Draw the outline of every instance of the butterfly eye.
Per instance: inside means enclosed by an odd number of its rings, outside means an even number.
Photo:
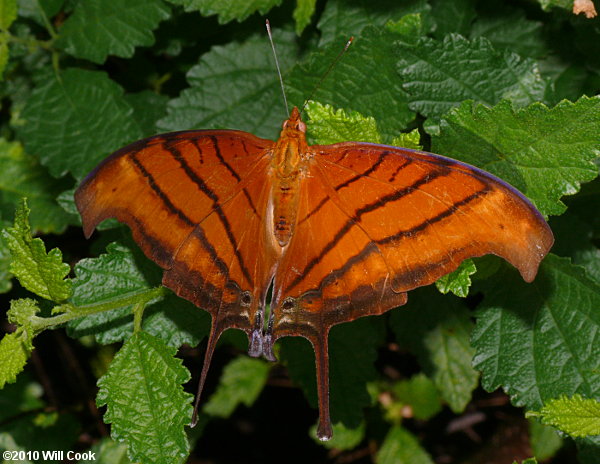
[[[286,128],[288,124],[288,120],[285,120],[282,125],[282,128]]]
[[[306,124],[304,122],[300,121],[298,125],[298,130],[305,134],[306,131]]]

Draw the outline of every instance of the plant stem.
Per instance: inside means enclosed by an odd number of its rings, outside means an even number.
[[[93,314],[120,308],[125,306],[134,305],[134,319],[140,318],[136,323],[141,325],[141,314],[146,304],[151,300],[164,295],[169,291],[163,286],[154,288],[122,298],[115,299],[108,302],[79,306],[72,306],[68,312],[52,317],[45,317],[33,316],[31,320],[34,333],[36,334],[48,328],[76,319]]]
[[[52,40],[54,40],[57,38],[57,34],[54,28],[46,14],[44,10],[41,6],[39,1],[38,0],[37,5],[38,9],[43,22]]]
[[[134,322],[134,334],[135,332],[139,332],[141,331],[142,323],[142,318],[145,307],[146,302],[142,302],[135,304],[133,308]]]

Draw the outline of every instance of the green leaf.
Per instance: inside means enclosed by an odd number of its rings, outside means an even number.
[[[417,43],[419,38],[424,34],[424,27],[421,14],[417,13],[415,14],[405,15],[397,21],[389,21],[385,26],[387,30],[395,33],[402,37],[401,39],[404,43],[408,43],[413,45]]]
[[[7,312],[7,317],[10,322],[16,324],[19,328],[23,328],[31,339],[33,338],[32,319],[40,310],[38,306],[37,301],[29,298],[22,298],[20,299],[13,299],[10,303],[10,308]]]
[[[516,271],[507,266],[490,282],[485,285],[485,297],[477,311],[477,324],[472,336],[472,344],[477,351],[473,362],[476,368],[482,370],[482,386],[490,392],[501,386],[511,397],[514,404],[533,410],[540,409],[546,401],[562,395],[581,394],[589,398],[597,398],[600,392],[600,345],[595,341],[600,329],[600,315],[597,310],[600,305],[600,285],[589,278],[582,268],[571,265],[570,260],[549,254],[543,261],[535,281],[530,284],[524,283]]]
[[[59,75],[50,75],[38,86],[34,89],[21,115],[26,123],[18,129],[18,133],[28,152],[40,158],[42,163],[48,167],[52,175],[58,177],[70,172],[77,178],[81,178],[113,151],[141,137],[142,133],[132,117],[133,110],[123,97],[123,90],[104,73],[79,69],[68,69]]]
[[[564,61],[555,56],[548,56],[543,59],[538,61],[542,75],[549,79],[554,89],[553,98],[548,102],[554,105],[564,99],[571,100],[577,100],[582,95],[595,94],[588,90],[595,85],[593,76],[589,74],[587,70],[579,64],[574,65]]]
[[[218,15],[219,24],[223,24],[233,20],[242,21],[252,14],[258,11],[262,16],[272,8],[281,4],[282,0],[246,0],[242,2],[235,0],[167,0],[171,3],[184,6],[186,11],[199,11],[203,16]]]
[[[19,142],[8,142],[0,137],[0,215],[6,219],[12,216],[16,206],[23,197],[27,198],[32,211],[29,219],[33,232],[51,233],[62,233],[69,223],[69,216],[57,203],[55,198],[62,191],[69,187],[70,183],[50,177],[46,169],[41,166],[35,158],[26,154]]]
[[[537,0],[545,11],[547,11],[554,7],[562,8],[571,11],[573,6],[573,0]]]
[[[1,80],[9,58],[9,46],[8,48],[9,37],[8,30],[17,17],[17,0],[0,0],[0,80]]]
[[[348,40],[349,37],[362,35],[362,30],[368,26],[376,26],[381,27],[390,21],[397,21],[405,15],[424,13],[431,9],[426,0],[405,0],[401,2],[394,0],[381,0],[377,2],[366,0],[354,0],[350,2],[343,0],[330,0],[326,2],[325,8],[319,20],[318,27],[321,32],[320,45],[330,44],[335,40]]]
[[[29,332],[21,330],[6,335],[0,340],[0,389],[2,389],[6,383],[14,383],[18,374],[22,371],[33,349],[32,342],[33,335]]]
[[[436,28],[433,34],[438,38],[442,38],[451,33],[458,33],[466,37],[471,29],[472,23],[476,16],[475,5],[475,0],[433,0],[432,15],[436,24]]]
[[[525,194],[544,215],[561,214],[566,206],[559,200],[562,195],[571,195],[577,192],[581,183],[594,179],[598,174],[598,169],[593,161],[599,156],[597,129],[600,122],[600,98],[583,97],[575,103],[564,101],[551,109],[539,103],[520,110],[514,110],[509,102],[503,101],[492,109],[466,102],[445,116],[440,125],[440,135],[432,137],[432,146],[434,151],[478,166],[505,180]]]
[[[121,57],[132,57],[137,46],[151,46],[154,42],[153,31],[161,21],[167,19],[170,15],[170,10],[162,0],[112,0],[108,3],[102,0],[87,0],[76,4],[73,14],[69,17],[60,30],[60,36],[56,43],[57,47],[63,48],[66,52],[78,58],[84,58],[99,64],[103,63],[108,55],[115,55]]]
[[[323,105],[317,102],[311,101],[306,105],[306,113],[308,117],[307,126],[307,131],[309,138],[309,143],[322,144],[330,144],[347,141],[356,141],[376,143],[380,143],[380,138],[375,119],[371,117],[366,117],[355,111],[346,112],[342,109],[335,110],[331,105]]]
[[[7,31],[17,17],[17,0],[0,0],[0,30]]]
[[[354,428],[349,428],[345,426],[342,423],[332,424],[333,434],[332,440],[324,441],[320,440],[317,436],[317,424],[313,425],[310,430],[310,435],[317,444],[331,450],[350,450],[358,446],[363,440],[365,436],[366,428],[364,420],[360,425]]]
[[[32,239],[31,230],[28,222],[29,210],[24,200],[19,206],[15,215],[14,227],[8,228],[2,232],[10,250],[12,258],[10,270],[18,279],[22,286],[39,296],[55,302],[63,302],[72,295],[72,285],[70,280],[66,278],[70,271],[69,265],[62,262],[62,253],[57,247],[47,253],[43,242],[40,238]]]
[[[383,140],[387,143],[412,121],[416,115],[408,108],[408,96],[402,88],[395,66],[395,58],[396,48],[393,43],[401,36],[386,29],[369,26],[364,29],[347,52],[331,71],[315,92],[314,99],[337,108],[344,108],[345,112],[356,111],[367,117],[375,118]],[[310,55],[305,62],[295,67],[291,75],[286,82],[289,100],[300,106],[320,80],[342,48],[344,42],[340,41],[328,45]]]
[[[129,248],[119,243],[112,243],[107,246],[107,253],[92,259],[82,259],[76,266],[74,270],[76,277],[73,281],[73,296],[71,301],[77,306],[82,306],[124,299],[150,291],[160,284],[162,271],[145,257],[134,244]],[[144,311],[143,329],[173,347],[178,347],[185,343],[195,346],[208,332],[210,325],[210,315],[194,305],[171,294],[149,304]],[[79,337],[92,334],[100,344],[107,344],[125,340],[133,333],[132,304],[126,304],[122,308],[90,315],[83,318],[72,320],[68,325],[68,334],[74,337]]]
[[[471,363],[474,351],[469,344],[469,340],[472,324],[469,311],[459,298],[441,295],[430,286],[411,292],[407,305],[392,311],[390,321],[391,326],[400,345],[409,347],[417,357],[426,375],[433,380],[440,394],[454,412],[459,413],[463,411],[478,383],[478,373],[472,368]]]
[[[471,283],[470,275],[476,274],[477,269],[474,263],[470,258],[462,262],[456,270],[442,277],[435,282],[437,289],[443,294],[450,292],[457,296],[465,298],[468,294]]]
[[[404,405],[409,405],[415,418],[421,420],[427,420],[437,414],[441,409],[440,397],[432,380],[422,373],[420,373],[407,380],[396,382],[393,386],[392,390],[396,399]]]
[[[296,7],[293,13],[293,17],[296,23],[296,33],[300,36],[308,24],[310,24],[311,19],[315,11],[316,4],[316,0],[296,0]]]
[[[507,8],[506,10],[495,7],[486,15],[480,15],[474,23],[470,34],[470,38],[485,37],[498,49],[502,49],[509,50],[524,57],[540,58],[548,52],[548,48],[542,35],[542,23],[538,21],[533,21],[529,20],[525,17],[525,13],[521,10]]]
[[[536,458],[527,458],[529,459],[522,460],[520,464],[534,464],[538,464],[538,462]],[[513,461],[513,464],[519,464],[517,461]]]
[[[268,41],[262,34],[253,36],[243,43],[233,43],[223,46],[216,46],[201,58],[199,63],[191,68],[187,75],[190,87],[186,89],[176,98],[170,101],[167,107],[167,116],[158,122],[158,126],[164,130],[227,128],[244,130],[261,137],[275,137],[280,131],[282,120],[288,116],[282,111],[281,90]],[[273,29],[283,73],[295,62],[297,50],[294,33]]]
[[[232,361],[225,367],[218,388],[203,407],[203,411],[211,415],[219,417],[229,417],[240,403],[247,406],[251,406],[265,386],[271,365],[261,359],[255,359],[244,356],[240,356]]]
[[[9,50],[8,46],[7,37],[4,33],[0,32],[0,81],[2,80],[5,69],[8,62],[9,56]]]
[[[12,287],[12,275],[10,272],[10,265],[11,261],[10,250],[7,242],[2,231],[8,227],[10,227],[10,222],[3,220],[0,216],[0,293],[7,293]]]
[[[480,38],[470,41],[459,35],[450,34],[441,41],[425,37],[420,38],[416,46],[396,42],[396,54],[400,57],[397,63],[397,70],[403,80],[403,88],[409,95],[409,105],[410,109],[435,120],[452,108],[457,106],[463,101],[469,99],[492,106],[504,98],[510,99],[516,106],[524,106],[539,100],[543,100],[547,89],[547,83],[541,78],[536,63],[530,59],[523,59],[514,53],[496,50],[486,38]]]
[[[383,339],[384,333],[383,319],[369,317],[333,327],[329,336],[330,400],[331,418],[334,423],[341,422],[349,428],[357,428],[363,420],[363,408],[371,404],[371,398],[367,390],[366,382],[376,379],[377,375],[374,365],[377,355],[377,348]],[[302,388],[311,406],[316,408],[317,404],[316,377],[312,347],[306,340],[299,337],[288,337],[281,340],[281,359],[287,367],[292,380]]]
[[[51,59],[50,54],[40,48],[33,50],[24,45],[36,39],[28,27],[24,27],[23,22],[19,21],[13,28],[12,34],[14,38],[10,40],[10,53],[12,58],[9,62],[9,73],[6,80],[0,84],[0,94],[10,102],[10,107],[6,106],[7,120],[10,116],[10,126],[16,127],[23,122],[20,117],[22,109],[30,95],[34,84],[31,79],[37,81],[38,74],[49,66]],[[2,135],[12,141],[15,137],[13,131],[6,131]],[[10,38],[5,35],[6,40]]]
[[[207,312],[193,304],[173,294],[167,294],[164,298],[148,306],[144,314],[143,329],[149,333],[163,340],[170,346],[179,347],[185,344],[196,346],[210,332],[211,318]]]
[[[530,425],[529,430],[531,446],[533,454],[542,461],[545,461],[553,457],[563,444],[563,440],[554,428],[540,424],[537,420],[530,420]]]
[[[410,132],[406,133],[401,133],[397,136],[392,139],[391,145],[401,147],[417,150],[422,150],[423,148],[420,141],[420,134],[418,129],[415,129]]]
[[[571,397],[563,396],[547,401],[539,411],[528,411],[525,417],[535,417],[540,418],[541,422],[546,425],[551,425],[574,437],[582,437],[600,435],[600,402],[594,399],[584,398],[580,395],[574,395]]]
[[[133,117],[137,123],[144,137],[148,137],[156,134],[157,130],[156,125],[158,120],[162,118],[166,115],[166,106],[168,102],[168,97],[151,91],[143,91],[138,93],[125,95],[125,99],[133,109]]]
[[[45,20],[53,17],[58,13],[65,2],[65,0],[46,0],[42,1],[36,0],[19,0],[18,3],[19,8],[17,14],[21,17],[32,19],[40,25],[45,27],[46,23]]]
[[[89,258],[80,260],[74,269],[76,277],[73,281],[73,292],[72,302],[77,306],[82,306],[107,301],[115,300],[126,295],[141,293],[146,290],[158,285],[160,281],[161,271],[156,265],[145,259],[137,247],[132,245],[133,250],[121,243],[110,243],[107,247],[107,254],[101,255],[97,258]]]
[[[377,464],[433,464],[433,461],[427,452],[422,448],[417,439],[407,430],[399,426],[394,426],[388,432],[377,454],[376,461]]]
[[[192,408],[191,403],[192,395],[184,392],[181,384],[187,382],[190,377],[189,373],[182,365],[180,359],[174,357],[176,350],[167,346],[159,339],[143,332],[137,332],[123,346],[112,362],[108,371],[98,382],[99,390],[97,398],[98,406],[107,405],[104,421],[111,424],[111,435],[115,440],[127,442],[129,458],[133,461],[151,462],[157,464],[170,464],[184,461],[189,451],[189,445],[184,428],[191,420]]]
[[[591,225],[583,221],[580,217],[573,213],[573,201],[568,209],[562,216],[553,217],[549,223],[556,237],[556,241],[552,249],[554,254],[561,256],[570,256],[574,264],[585,267],[590,277],[600,283],[600,250],[592,243],[594,231]],[[591,208],[590,213],[595,214],[594,204],[587,204]]]

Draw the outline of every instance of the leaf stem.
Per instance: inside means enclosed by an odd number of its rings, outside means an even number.
[[[29,48],[29,49],[39,47],[46,50],[51,50],[52,46],[52,41],[37,40],[33,38],[27,37],[25,38],[13,35],[6,31],[2,31],[6,36],[8,41],[17,44],[22,45]]]
[[[134,322],[134,333],[139,332],[141,331],[142,325],[142,318],[146,303],[147,302],[140,302],[136,304],[135,304],[133,308]]]
[[[69,305],[70,309],[66,313],[51,317],[45,317],[33,316],[31,319],[31,324],[35,334],[36,334],[48,328],[62,324],[71,320],[76,319],[93,314],[111,310],[130,305],[135,305],[133,310],[135,323],[141,325],[141,315],[146,304],[153,299],[164,295],[169,292],[166,288],[161,286],[146,290],[142,292],[122,298],[115,299],[111,301],[88,305],[78,306]],[[136,325],[136,331],[139,326]]]
[[[44,10],[41,6],[40,2],[36,2],[37,4],[40,15],[50,37],[54,40],[57,38],[57,34],[54,28]]]

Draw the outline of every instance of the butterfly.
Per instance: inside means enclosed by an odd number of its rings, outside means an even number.
[[[74,195],[87,238],[102,220],[113,217],[130,226],[134,239],[148,257],[164,269],[162,284],[211,314],[212,321],[195,410],[217,340],[223,331],[231,327],[245,331],[249,339],[249,355],[274,361],[273,344],[283,336],[303,336],[311,342],[315,352],[319,405],[318,437],[325,440],[333,436],[329,412],[328,332],[335,325],[369,315],[377,315],[407,303],[407,291],[429,284],[457,268],[464,259],[489,254],[499,255],[517,268],[526,282],[531,282],[554,241],[550,227],[527,198],[502,180],[473,166],[427,152],[369,143],[345,142],[329,145],[307,145],[306,127],[297,108],[293,109],[276,142],[235,130],[197,130],[168,133],[138,141],[113,153],[85,178]]]

